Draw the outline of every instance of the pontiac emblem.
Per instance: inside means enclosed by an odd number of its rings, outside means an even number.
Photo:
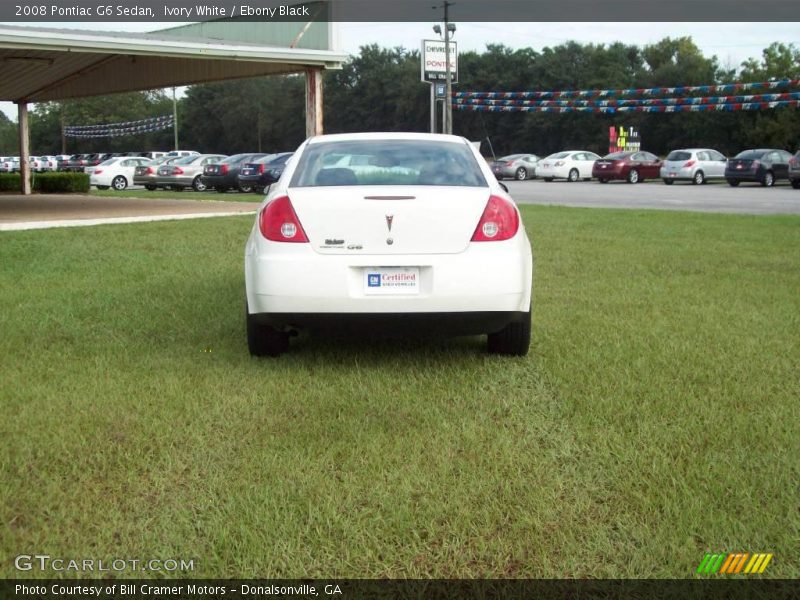
[[[391,232],[393,220],[393,215],[386,215],[386,221],[389,232],[390,230]]]

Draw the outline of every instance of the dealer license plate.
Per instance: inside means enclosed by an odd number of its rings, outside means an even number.
[[[363,269],[363,283],[365,295],[418,295],[420,287],[418,267],[372,267]]]

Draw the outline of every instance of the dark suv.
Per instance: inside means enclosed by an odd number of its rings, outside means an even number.
[[[788,179],[789,160],[793,157],[789,152],[777,149],[749,149],[741,152],[734,157],[728,160],[724,176],[730,186],[737,187],[741,181],[757,182],[766,187],[772,187],[776,181]]]

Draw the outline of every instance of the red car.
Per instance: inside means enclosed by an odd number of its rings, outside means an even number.
[[[635,152],[615,152],[595,161],[592,171],[592,177],[596,178],[602,183],[606,183],[611,179],[625,180],[629,183],[635,183],[649,179],[658,179],[660,175],[661,161],[657,156],[645,151]]]

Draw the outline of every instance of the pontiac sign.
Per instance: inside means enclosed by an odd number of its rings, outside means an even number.
[[[444,81],[446,78],[446,58],[445,45],[444,41],[438,40],[423,40],[421,54],[421,80],[425,82]],[[458,82],[457,57],[457,46],[456,42],[450,41],[450,68],[452,75],[452,82]]]

